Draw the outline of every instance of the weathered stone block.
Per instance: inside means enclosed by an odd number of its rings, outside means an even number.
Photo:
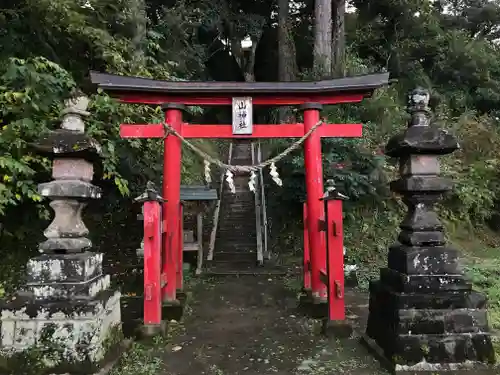
[[[459,146],[456,138],[445,130],[421,124],[420,126],[411,126],[406,131],[391,138],[385,148],[385,154],[391,157],[405,157],[411,154],[416,154],[445,155],[457,150]],[[424,119],[421,116],[418,120]],[[423,121],[428,122],[428,119]]]
[[[382,314],[393,314],[395,310],[406,309],[485,309],[488,301],[484,294],[471,290],[465,291],[441,291],[430,293],[427,291],[421,291],[408,293],[395,291],[378,281],[371,281],[369,286],[370,292],[370,300],[369,309],[375,308],[382,309]]]
[[[21,301],[22,305],[18,302],[4,303],[1,307],[1,328],[0,355],[5,362],[21,354],[40,347],[44,349],[39,360],[49,368],[56,368],[60,366],[73,367],[77,368],[83,364],[87,365],[101,361],[109,350],[107,340],[121,331],[120,292],[106,291],[91,301],[80,300],[49,303],[31,303],[27,300]]]
[[[445,328],[445,333],[489,333],[490,331],[488,320],[487,309],[479,309],[475,310],[471,309],[458,309],[456,310],[450,310],[446,312],[444,316]]]
[[[102,269],[103,253],[84,252],[76,254],[60,254],[42,255],[31,259],[27,264],[27,283],[38,284],[60,282],[76,283],[88,281],[102,274]]]
[[[41,252],[50,253],[58,251],[63,251],[66,253],[75,253],[82,252],[91,248],[93,243],[87,238],[50,238],[39,245],[39,249]]]
[[[411,334],[398,336],[394,347],[394,352],[392,357],[396,364],[411,365],[422,362],[443,364],[446,363],[462,363],[468,361],[481,361],[494,363],[495,357],[490,335],[486,334],[450,334],[442,335],[438,334],[426,335],[415,335]]]
[[[52,173],[52,177],[56,180],[81,180],[89,182],[92,181],[93,176],[94,172],[93,164],[83,159],[63,158],[65,159],[57,159],[53,161]]]
[[[400,244],[396,244],[389,247],[388,262],[388,268],[389,268],[404,274],[461,274],[459,263],[458,250],[443,246],[428,246],[424,247],[410,246]]]
[[[84,198],[97,199],[101,197],[101,190],[99,187],[95,186],[88,182],[79,180],[60,180],[56,181],[52,181],[47,183],[39,184],[38,189],[39,194],[45,197],[54,198]]]
[[[69,155],[73,158],[81,157],[82,158],[90,161],[99,160],[99,154],[101,151],[101,147],[94,139],[83,133],[64,129],[58,129],[43,136],[38,143],[33,145],[41,154],[45,154],[51,157],[55,155],[60,157]]]
[[[33,298],[44,300],[49,299],[62,299],[77,298],[81,299],[88,298],[92,298],[102,291],[107,289],[110,287],[111,281],[110,275],[104,275],[102,276],[98,276],[91,280],[81,283],[56,282],[49,284],[36,284],[30,283],[26,285],[24,289],[27,294],[33,296]]]
[[[432,194],[445,192],[451,190],[452,186],[453,186],[452,182],[445,178],[441,177],[433,176],[428,176],[425,175],[421,176],[414,176],[401,178],[390,183],[390,187],[392,191],[402,193],[410,192],[419,193],[425,193]],[[440,196],[436,194],[436,200]]]
[[[419,275],[409,275],[387,268],[382,268],[380,272],[380,278],[382,283],[389,286],[395,290],[395,291],[408,293],[415,292],[428,292],[451,291],[470,291],[472,287],[471,283],[466,280],[463,275],[459,274],[453,275],[448,274],[436,275],[421,274]]]
[[[419,202],[419,199],[415,198],[413,199],[417,202],[409,202],[405,199],[405,203],[409,206],[408,211],[399,227],[405,231],[415,232],[432,231],[441,231],[444,229],[443,225],[439,219],[438,216],[426,202]]]
[[[410,156],[400,159],[400,169],[399,171],[401,176],[404,177],[411,175],[438,175],[440,171],[440,167],[439,162],[437,157],[433,155],[410,155]]]
[[[396,312],[396,317],[395,321],[397,322],[395,333],[398,334],[410,334],[414,335],[429,334],[445,334],[445,321],[444,316],[446,310],[421,310],[411,309],[409,310],[400,310]]]
[[[455,310],[445,309],[440,310],[430,309],[423,309],[421,310],[413,309],[407,310],[397,310],[395,322],[398,322],[396,332],[398,334],[411,334],[415,335],[428,334],[446,334],[483,333],[489,333],[490,331],[488,326],[487,311],[483,309],[478,310],[468,309],[459,309]]]
[[[71,98],[65,101],[65,108],[62,112],[63,120],[61,124],[61,128],[64,129],[83,133],[85,130],[85,124],[82,118],[83,117],[91,116],[87,109],[90,101],[88,97],[84,96],[77,97]]]
[[[398,237],[398,241],[403,244],[413,246],[438,246],[445,245],[446,241],[444,233],[440,231],[414,231],[402,230]]]
[[[45,238],[78,238],[87,236],[89,232],[82,219],[82,212],[86,204],[86,203],[75,200],[66,199],[62,200],[59,199],[51,201],[50,205],[55,213],[54,219],[44,232]]]

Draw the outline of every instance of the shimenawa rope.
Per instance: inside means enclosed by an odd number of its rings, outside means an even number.
[[[324,123],[320,120],[307,132],[298,140],[296,141],[281,153],[265,161],[255,165],[233,165],[227,164],[211,156],[196,146],[191,143],[180,134],[167,123],[163,123],[165,130],[165,137],[171,134],[180,139],[183,144],[184,144],[210,164],[213,164],[224,170],[232,172],[256,172],[269,166],[273,169],[274,164],[282,160],[282,159],[293,151],[299,148],[302,144],[317,128]]]

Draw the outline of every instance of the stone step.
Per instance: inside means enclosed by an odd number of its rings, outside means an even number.
[[[254,228],[255,230],[255,216],[250,214],[245,217],[241,216],[234,217],[230,214],[226,214],[225,216],[226,220],[219,226],[219,229],[225,228],[234,232],[234,229],[239,227]]]
[[[227,253],[239,253],[244,254],[252,252],[255,252],[256,248],[256,244],[245,244],[241,245],[237,244],[231,245],[232,244],[225,245],[219,242],[218,247],[218,251],[221,252],[221,251]]]
[[[223,238],[218,238],[215,240],[219,242],[217,242],[217,247],[222,250],[223,249],[239,249],[243,248],[250,249],[247,251],[254,251],[256,248],[257,244],[256,239],[246,239],[235,240],[237,239],[231,240],[226,240]],[[233,250],[229,250],[227,251],[231,251]]]
[[[227,225],[221,225],[218,229],[218,234],[229,235],[229,237],[233,237],[237,239],[242,239],[251,234],[256,232],[255,221],[249,222],[251,223],[245,222],[238,222],[234,221],[231,223],[227,223]]]
[[[237,203],[244,203],[251,202],[255,201],[255,198],[254,193],[250,192],[241,192],[237,195],[234,194],[229,191],[223,193],[223,198],[225,198],[226,202]]]
[[[237,240],[244,241],[245,238],[255,238],[249,236],[255,236],[256,231],[255,224],[251,225],[247,225],[241,224],[240,225],[233,223],[233,225],[221,226],[218,231],[217,237],[223,237],[227,239],[231,238]]]
[[[242,202],[226,202],[221,205],[221,210],[226,210],[230,211],[235,210],[241,210],[243,209],[251,211],[255,211],[255,204],[253,200],[250,202],[246,202],[248,201]]]
[[[240,199],[234,199],[231,197],[223,197],[222,205],[220,205],[224,208],[232,208],[232,207],[236,208],[243,207],[248,208],[252,208],[252,206],[255,210],[255,200],[252,196],[252,199],[244,199],[238,198]]]
[[[236,200],[232,201],[229,197],[224,203],[224,200],[221,206],[223,207],[221,208],[242,208],[255,209],[255,201],[254,199]]]
[[[256,246],[256,241],[252,243],[245,243],[243,244],[234,242],[232,243],[228,243],[224,241],[216,241],[216,244],[219,250],[219,251],[223,251],[229,253],[246,253],[253,252],[256,250],[257,244]]]
[[[234,206],[229,204],[221,207],[221,213],[224,214],[228,214],[228,215],[234,212],[236,213],[247,212],[254,214],[256,210],[255,206],[252,202],[252,204],[246,206],[242,205],[236,205]]]
[[[258,264],[256,261],[252,264],[239,264],[217,263],[213,263],[209,265],[203,275],[210,276],[252,275],[287,275],[287,269],[282,267],[274,265],[270,262],[266,262],[262,264]]]
[[[230,231],[219,232],[216,238],[220,241],[224,241],[226,243],[240,243],[244,244],[251,243],[255,243],[256,238],[256,234],[255,231],[248,230],[244,232],[244,235],[241,235],[229,232]]]
[[[231,214],[225,214],[225,217],[229,217],[231,221],[231,222],[227,223],[229,228],[233,226],[232,224],[236,223],[241,224],[255,225],[255,215],[250,213],[240,212],[234,212]]]
[[[257,256],[256,252],[220,252],[214,251],[214,262],[219,263],[219,262],[226,263],[255,263],[257,260]]]
[[[231,217],[233,217],[244,216],[245,216],[247,219],[249,215],[253,217],[255,217],[255,206],[251,205],[253,206],[245,207],[224,207],[221,211],[222,214],[227,215],[231,215]]]
[[[245,215],[246,218],[252,217],[255,218],[255,207],[251,206],[253,207],[246,207],[248,208],[241,207],[233,208],[227,207],[226,209],[222,209],[221,212],[221,218],[229,217],[233,217],[233,213],[236,217]]]
[[[237,231],[241,231],[245,233],[244,235],[239,235],[227,232],[219,233],[216,238],[220,241],[222,241],[225,243],[232,244],[239,243],[244,244],[255,243],[256,239],[256,235],[255,230],[252,231],[250,227],[246,230],[241,229]]]
[[[224,226],[218,229],[217,238],[234,239],[234,240],[243,241],[247,238],[250,239],[254,239],[256,231],[255,225],[251,226],[247,226],[243,225],[235,226],[234,224],[231,226]]]
[[[210,277],[216,277],[218,276],[223,277],[230,276],[251,275],[256,276],[261,275],[278,276],[282,276],[287,274],[286,270],[280,269],[269,269],[261,267],[251,266],[243,268],[230,268],[220,267],[216,265],[204,271],[203,275]]]

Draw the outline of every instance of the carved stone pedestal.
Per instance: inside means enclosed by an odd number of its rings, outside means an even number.
[[[472,286],[465,278],[459,266],[457,250],[446,245],[443,227],[432,207],[442,194],[451,188],[451,182],[439,176],[438,155],[451,154],[458,146],[456,139],[451,135],[430,125],[428,104],[429,96],[425,90],[415,90],[410,96],[409,112],[412,116],[408,129],[403,133],[392,138],[386,148],[386,155],[400,158],[400,179],[391,183],[391,190],[403,195],[403,201],[408,207],[408,212],[400,226],[401,230],[397,243],[389,248],[388,267],[380,270],[380,280],[370,283],[369,315],[365,341],[382,356],[393,371],[410,374],[423,373],[466,373],[477,374],[481,370],[492,373],[491,365],[496,361],[488,325],[485,295],[472,291]]]
[[[89,198],[101,198],[100,188],[92,185],[93,169],[92,160],[96,158],[98,147],[92,139],[85,135],[83,120],[79,117],[86,115],[87,98],[81,97],[68,102],[61,129],[52,132],[37,145],[38,149],[48,155],[57,154],[53,164],[53,181],[39,185],[39,195],[49,198],[55,214],[53,221],[44,232],[46,240],[39,245],[41,255],[30,260],[27,265],[26,283],[16,295],[0,303],[0,373],[28,373],[26,366],[35,367],[38,374],[68,373],[75,374],[93,374],[120,347],[122,339],[120,305],[120,292],[110,289],[110,276],[102,273],[103,254],[90,251],[92,244],[88,236],[89,232],[80,215]]]

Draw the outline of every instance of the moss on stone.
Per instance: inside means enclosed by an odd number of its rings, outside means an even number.
[[[103,359],[97,362],[91,361],[87,355],[82,361],[69,361],[63,357],[64,347],[56,342],[50,340],[50,324],[40,338],[39,343],[21,352],[7,353],[0,353],[0,373],[7,375],[37,375],[60,374],[70,373],[76,375],[88,375],[97,372],[102,366],[108,362],[110,357],[115,357],[121,350],[122,344],[124,337],[121,329],[121,325],[116,325],[111,328],[106,338],[103,342],[103,351],[104,355]]]

